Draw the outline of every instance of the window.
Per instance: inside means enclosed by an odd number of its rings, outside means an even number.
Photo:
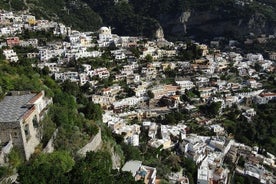
[[[38,128],[39,125],[38,122],[36,114],[33,118],[32,123],[33,121],[33,126],[34,128]]]
[[[24,127],[25,137],[26,135],[26,141],[28,141],[30,137],[29,126],[27,123]]]
[[[13,138],[18,138],[18,133],[19,132],[15,131],[13,133]]]

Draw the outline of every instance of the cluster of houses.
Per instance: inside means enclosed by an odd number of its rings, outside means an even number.
[[[146,130],[149,139],[148,145],[156,148],[169,149],[177,145],[185,156],[194,160],[198,165],[198,183],[228,183],[230,170],[222,166],[226,158],[235,163],[246,146],[226,138],[224,128],[217,124],[212,124],[212,119],[197,116],[198,109],[197,105],[208,104],[212,102],[221,102],[220,111],[235,104],[243,104],[249,101],[259,104],[264,104],[276,99],[276,93],[270,92],[263,88],[263,82],[268,73],[275,72],[275,58],[272,54],[269,60],[264,59],[261,54],[248,54],[243,56],[235,52],[221,52],[217,50],[213,53],[209,53],[208,45],[195,43],[202,52],[202,58],[191,61],[169,60],[165,58],[177,58],[180,48],[185,49],[187,45],[168,42],[163,37],[153,41],[149,41],[139,37],[121,36],[112,33],[112,27],[101,27],[98,32],[80,32],[72,29],[60,23],[44,20],[37,20],[33,15],[16,15],[11,12],[0,11],[0,37],[6,38],[0,45],[3,49],[3,54],[9,62],[16,62],[20,60],[12,47],[16,46],[37,48],[37,52],[27,54],[27,58],[35,58],[40,61],[33,66],[43,69],[47,67],[55,80],[62,82],[67,80],[77,83],[81,86],[89,84],[93,90],[90,100],[100,105],[105,111],[103,115],[103,122],[116,134],[123,136],[125,143],[135,146],[139,146],[140,135],[142,130]],[[8,152],[11,141],[22,146],[27,160],[38,143],[39,136],[35,127],[43,111],[52,100],[44,98],[44,93],[38,94],[22,94],[4,98],[0,103],[0,107],[5,110],[0,112],[0,124],[1,128],[0,137],[1,143],[5,143],[1,155]],[[188,128],[183,121],[175,125],[162,125],[149,119],[170,113],[172,109],[180,109],[195,115],[195,120],[200,124],[207,125],[218,136],[210,137],[187,133]],[[267,158],[254,152],[254,150],[248,150],[257,159],[262,156],[261,162],[247,162],[244,168],[237,168],[237,172],[255,177],[262,183],[275,183],[275,177],[260,165],[265,164],[275,168],[275,158],[271,153]],[[146,183],[155,183],[156,169],[144,165],[139,161],[131,161],[126,163],[122,170],[131,171],[134,178],[143,178]],[[17,36],[27,31],[48,31],[54,35],[66,38],[62,41],[40,44],[37,38],[22,40]],[[107,49],[113,48],[109,53],[112,58],[109,62],[116,62],[118,67],[95,67],[91,64],[85,63],[86,58],[98,58],[107,53]],[[244,108],[242,115],[250,122],[256,113],[253,108]],[[76,70],[68,67],[69,62],[81,60],[83,61],[80,68]],[[105,79],[112,79],[113,84],[107,87],[102,87],[101,81]],[[168,72],[173,73],[173,82],[166,82]],[[132,93],[126,92],[122,83],[127,85]],[[130,49],[138,49],[139,56],[135,55]],[[231,79],[226,77],[230,71],[234,74]],[[190,100],[182,100],[183,95],[189,96]],[[186,177],[184,182],[188,183]],[[147,61],[149,57],[152,61]]]

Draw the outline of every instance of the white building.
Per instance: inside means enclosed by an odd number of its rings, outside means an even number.
[[[205,158],[206,154],[206,146],[207,148],[206,140],[209,138],[206,138],[200,137],[194,134],[191,134],[185,138],[180,144],[180,148],[183,153],[188,157],[193,159],[197,164],[199,163]]]
[[[91,75],[94,76],[98,76],[100,79],[107,78],[110,76],[110,72],[106,69],[108,68],[103,67],[101,68],[99,68],[92,70]]]
[[[185,92],[185,90],[188,90],[196,86],[194,84],[192,81],[188,80],[177,80],[175,81],[180,87],[182,92]]]
[[[251,53],[247,54],[247,59],[250,61],[261,61],[265,59],[263,57],[262,54],[254,54]]]
[[[62,49],[40,49],[39,52],[40,60],[43,61],[47,61],[51,59],[51,58],[63,56],[62,55],[66,52]]]
[[[79,82],[79,76],[78,72],[66,72],[62,73],[56,73],[54,74],[55,80],[60,80],[64,82],[66,80],[70,80],[72,82]]]
[[[60,70],[60,66],[59,68],[57,63],[39,63],[37,66],[38,68],[43,69],[44,67],[48,67],[51,72],[54,73],[61,71]]]
[[[112,38],[111,28],[109,27],[101,27],[99,31],[99,40],[102,41],[110,41]]]
[[[31,46],[36,48],[38,45],[38,39],[29,39],[25,41],[21,41],[19,45],[23,47],[26,47]]]
[[[143,100],[143,98],[131,97],[127,97],[129,98],[125,98],[119,101],[117,101],[113,103],[114,109],[115,109],[126,106],[134,106],[139,103],[139,102]]]
[[[216,152],[209,154],[202,162],[199,168],[198,167],[197,183],[200,184],[218,183],[222,184],[226,184],[228,180],[228,170],[221,167],[222,161],[222,154],[217,152]]]
[[[265,104],[272,100],[276,100],[276,93],[264,93],[260,94],[261,95],[255,97],[254,100],[256,103],[261,104]]]
[[[156,168],[151,167],[143,165],[141,161],[136,161],[133,160],[126,162],[124,166],[122,167],[122,171],[132,172],[131,173],[132,175],[135,179],[135,181],[139,181],[140,180],[144,181],[145,184],[155,184],[156,176],[157,173]]]
[[[19,59],[16,53],[13,49],[7,49],[3,51],[3,53],[7,60],[9,60],[11,62],[17,62]]]

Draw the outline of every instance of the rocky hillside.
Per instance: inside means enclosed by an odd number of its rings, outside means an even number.
[[[251,32],[257,34],[267,33],[268,34],[276,34],[276,2],[273,0],[246,1],[246,0],[241,1],[235,0],[212,0],[208,1],[202,0],[165,0],[160,3],[159,1],[149,0],[130,0],[130,2],[133,6],[136,12],[153,17],[159,21],[164,30],[166,37],[173,39],[180,39],[186,35],[204,38],[208,37],[221,36],[238,37]]]
[[[20,10],[28,11],[40,18],[62,22],[73,27],[74,28],[80,30],[95,30],[99,28],[103,24],[100,16],[96,13],[85,3],[80,0],[4,0],[0,2],[0,8],[2,9],[19,11]]]
[[[171,40],[182,39],[186,36],[193,36],[197,38],[206,38],[218,36],[234,37],[238,38],[249,33],[262,34],[276,34],[276,4],[275,0],[212,0],[208,1],[204,0],[161,0],[163,1],[150,0],[63,0],[5,0],[0,5],[1,8],[10,9],[28,9],[37,16],[61,21],[75,28],[83,30],[96,30],[102,25],[108,25],[112,26],[114,32],[121,35],[140,35],[150,37],[155,37],[157,33],[162,36],[162,30],[167,38]]]

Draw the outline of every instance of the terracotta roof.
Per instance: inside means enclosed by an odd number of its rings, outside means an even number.
[[[35,103],[42,95],[43,97],[43,92],[41,92],[39,93],[32,98],[29,102],[31,104]]]
[[[23,116],[23,121],[27,119],[33,112],[35,110],[35,106],[32,106],[31,109],[30,109],[26,112],[25,113]]]
[[[263,93],[259,95],[262,97],[271,97],[275,96],[276,98],[276,93]]]
[[[104,93],[106,91],[110,91],[112,89],[108,88],[103,88]]]

